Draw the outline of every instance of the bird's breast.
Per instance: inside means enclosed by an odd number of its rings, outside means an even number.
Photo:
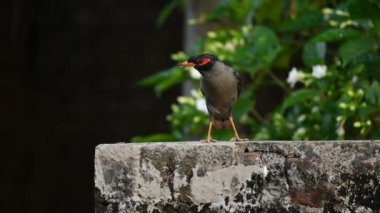
[[[201,83],[201,88],[205,95],[207,100],[215,106],[219,106],[221,107],[225,106],[229,106],[235,102],[237,98],[237,82],[232,73],[223,73],[206,78],[202,78]]]

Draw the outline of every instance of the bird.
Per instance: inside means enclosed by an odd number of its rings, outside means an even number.
[[[191,67],[196,69],[201,75],[200,84],[200,88],[203,95],[205,97],[207,109],[210,117],[207,139],[201,142],[217,142],[211,135],[212,128],[216,129],[233,127],[234,137],[230,140],[237,141],[242,141],[247,139],[241,139],[236,128],[232,114],[232,110],[240,94],[242,87],[240,76],[237,72],[227,65],[222,62],[214,55],[207,53],[196,55],[189,57],[186,61],[179,64],[180,67]]]

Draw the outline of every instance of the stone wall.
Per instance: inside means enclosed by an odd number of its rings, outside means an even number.
[[[105,144],[97,146],[95,156],[95,204],[96,212],[267,212],[380,212],[380,141],[279,142],[274,140],[265,142],[246,142],[242,143],[224,142],[208,144],[196,142],[153,143],[139,144]]]

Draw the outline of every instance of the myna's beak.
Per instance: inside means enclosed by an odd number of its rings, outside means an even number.
[[[180,65],[178,66],[183,67],[193,67],[197,64],[190,62],[186,61],[178,64]]]

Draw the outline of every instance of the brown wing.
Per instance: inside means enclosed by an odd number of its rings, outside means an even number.
[[[238,72],[234,71],[233,70],[233,74],[235,78],[237,81],[237,88],[238,96],[239,98],[242,89],[242,85],[240,76]]]

